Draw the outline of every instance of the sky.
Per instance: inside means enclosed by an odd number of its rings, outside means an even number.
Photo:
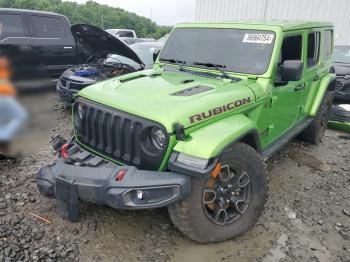
[[[150,18],[154,21],[159,25],[173,25],[180,22],[189,21],[193,21],[195,13],[195,6],[196,0],[93,0],[100,4],[104,4],[115,7],[119,7],[126,10],[137,14],[143,16]],[[86,0],[69,0],[75,2],[82,3],[86,2]]]

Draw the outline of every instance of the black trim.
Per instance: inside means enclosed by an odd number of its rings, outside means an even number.
[[[144,209],[164,207],[169,205],[182,199],[190,192],[191,182],[188,176],[171,172],[147,171],[138,169],[133,166],[119,166],[111,163],[103,164],[98,167],[79,166],[75,163],[67,164],[64,159],[58,158],[54,164],[40,169],[37,175],[37,185],[40,193],[47,197],[56,198],[59,214],[74,221],[78,220],[78,211],[77,204],[78,200],[93,203],[107,205],[116,209]],[[144,198],[138,199],[137,193],[141,190]],[[123,178],[119,180],[118,175],[121,171],[125,172]],[[91,153],[90,158],[96,157]]]
[[[239,142],[243,142],[254,148],[257,152],[261,153],[262,149],[261,147],[260,138],[257,130],[255,129],[251,129],[242,135],[238,137],[233,141],[227,145],[225,147],[223,151],[228,148],[233,146],[235,143]],[[254,143],[253,144],[248,141],[244,141],[244,139],[251,135],[253,135],[254,141],[253,141]]]
[[[174,125],[175,135],[177,140],[183,140],[185,139],[185,135],[184,126],[178,123],[175,123]]]
[[[310,117],[298,123],[294,128],[290,130],[284,135],[271,144],[265,149],[263,150],[261,154],[263,158],[265,161],[270,158],[273,154],[279,150],[287,143],[295,137],[309,125],[315,119]]]
[[[334,92],[335,91],[336,83],[337,78],[334,78],[333,81],[332,79],[328,85],[327,90],[329,91],[333,91]]]

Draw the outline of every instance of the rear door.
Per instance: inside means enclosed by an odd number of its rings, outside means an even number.
[[[26,25],[25,17],[19,12],[0,12],[0,45],[22,45],[29,44],[30,41],[27,24]]]
[[[322,29],[311,29],[306,32],[307,47],[306,49],[307,55],[306,62],[307,66],[305,70],[306,89],[304,94],[303,101],[303,113],[301,117],[305,117],[309,111],[321,79],[324,75],[328,73],[331,62],[333,32],[330,28],[325,30],[321,28]]]
[[[32,42],[32,46],[40,58],[47,67],[52,76],[56,76],[62,73],[66,69],[77,63],[76,44],[70,30],[69,22],[64,17],[39,14],[31,14],[29,17],[31,28]]]
[[[307,100],[312,91],[312,89],[318,86],[320,79],[321,72],[319,71],[320,67],[320,52],[321,32],[317,29],[311,29],[305,31],[305,47],[306,56],[304,61],[305,65],[304,80],[305,78],[305,89],[302,101],[302,112],[299,116],[300,119],[306,116]]]

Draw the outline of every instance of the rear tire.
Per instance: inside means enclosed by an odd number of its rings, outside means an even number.
[[[320,106],[319,110],[315,118],[311,124],[304,130],[299,134],[298,138],[307,142],[310,142],[315,144],[319,144],[321,141],[327,127],[328,120],[329,120],[332,108],[333,100],[333,93],[329,91],[328,90],[325,94]]]
[[[210,177],[205,179],[193,177],[191,181],[191,193],[183,200],[173,204],[168,207],[168,211],[171,219],[176,228],[189,238],[199,243],[208,243],[221,241],[238,236],[244,233],[252,227],[265,204],[267,193],[263,161],[260,155],[253,148],[246,144],[242,143],[237,143],[231,148],[226,149],[222,154],[219,162],[222,166],[220,174],[215,178]],[[210,184],[211,188],[207,188]]]

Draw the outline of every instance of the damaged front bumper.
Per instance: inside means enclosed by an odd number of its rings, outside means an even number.
[[[189,176],[171,172],[164,172],[139,170],[135,167],[131,166],[119,166],[79,148],[76,153],[69,157],[69,160],[60,157],[52,166],[46,166],[40,169],[37,175],[37,182],[38,188],[42,195],[47,197],[56,198],[58,210],[60,215],[74,221],[78,220],[78,200],[105,205],[118,209],[144,209],[164,207],[185,197],[190,192],[190,180]]]
[[[62,85],[62,83],[60,79],[59,79],[56,84],[56,92],[58,96],[58,99],[65,104],[65,105],[70,106],[73,104],[74,100],[74,95],[78,93],[80,91],[78,90],[70,89]]]

